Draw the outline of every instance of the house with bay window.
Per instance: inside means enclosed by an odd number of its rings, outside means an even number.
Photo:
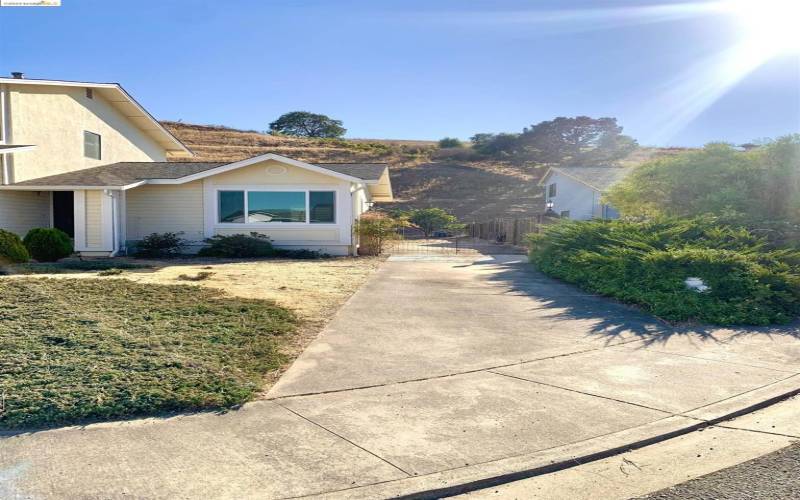
[[[73,237],[76,251],[86,256],[113,256],[125,252],[150,233],[177,232],[199,249],[204,239],[215,235],[260,233],[269,236],[277,247],[313,249],[334,255],[355,254],[358,245],[352,230],[355,220],[374,203],[393,200],[388,165],[377,163],[307,163],[271,153],[235,162],[191,162],[192,153],[116,83],[93,83],[26,79],[20,76],[0,79],[0,228],[23,235],[33,227],[57,227]]]

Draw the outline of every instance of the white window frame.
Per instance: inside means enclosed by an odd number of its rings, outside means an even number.
[[[289,228],[294,227],[325,227],[338,226],[339,191],[336,186],[295,187],[290,186],[214,186],[214,226],[222,228],[264,228],[280,226]],[[285,222],[281,221],[269,222],[247,222],[249,215],[248,192],[303,192],[305,196],[305,222]],[[240,191],[244,193],[244,214],[245,222],[238,223],[234,222],[221,222],[219,211],[219,195],[220,191]],[[310,222],[310,194],[312,192],[334,192],[334,222]]]
[[[82,134],[83,145],[83,149],[84,157],[89,159],[96,160],[102,160],[103,156],[103,151],[102,153],[103,146],[102,135],[98,133],[87,130],[84,130]],[[86,141],[87,133],[97,137],[97,150],[98,154],[97,158],[90,156],[86,154]]]

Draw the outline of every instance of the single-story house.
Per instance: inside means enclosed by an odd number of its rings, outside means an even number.
[[[0,228],[23,235],[32,227],[56,227],[73,236],[76,251],[86,256],[112,256],[124,252],[150,233],[177,232],[199,249],[204,239],[215,235],[260,233],[269,236],[277,247],[313,249],[335,255],[355,254],[358,243],[353,230],[356,219],[374,203],[393,200],[388,165],[379,163],[307,163],[271,153],[235,162],[186,162],[192,153],[117,84],[32,80],[19,77],[0,79]]]
[[[549,168],[538,184],[544,186],[546,206],[564,219],[587,220],[595,218],[608,219],[615,219],[620,216],[616,209],[603,201],[603,194],[612,186],[623,179],[631,172],[631,168],[612,166],[566,166]]]

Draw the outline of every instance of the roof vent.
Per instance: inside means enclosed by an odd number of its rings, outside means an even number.
[[[12,78],[17,79],[24,79],[25,77],[23,72],[11,72],[11,74]]]

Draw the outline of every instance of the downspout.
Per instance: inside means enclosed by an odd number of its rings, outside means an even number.
[[[6,144],[8,140],[7,105],[6,101],[7,91],[7,86],[3,83],[0,87],[0,144]],[[7,157],[7,153],[2,153],[0,156],[0,164],[2,180],[2,185],[8,185],[10,176],[9,173],[9,167]]]
[[[350,205],[353,216],[352,218],[350,240],[350,244],[352,256],[358,256],[358,250],[357,246],[358,244],[355,240],[356,222],[355,213],[356,209],[355,205],[354,194],[359,191],[364,191],[365,189],[364,184],[358,184],[356,189],[351,189],[350,195],[351,195]]]

